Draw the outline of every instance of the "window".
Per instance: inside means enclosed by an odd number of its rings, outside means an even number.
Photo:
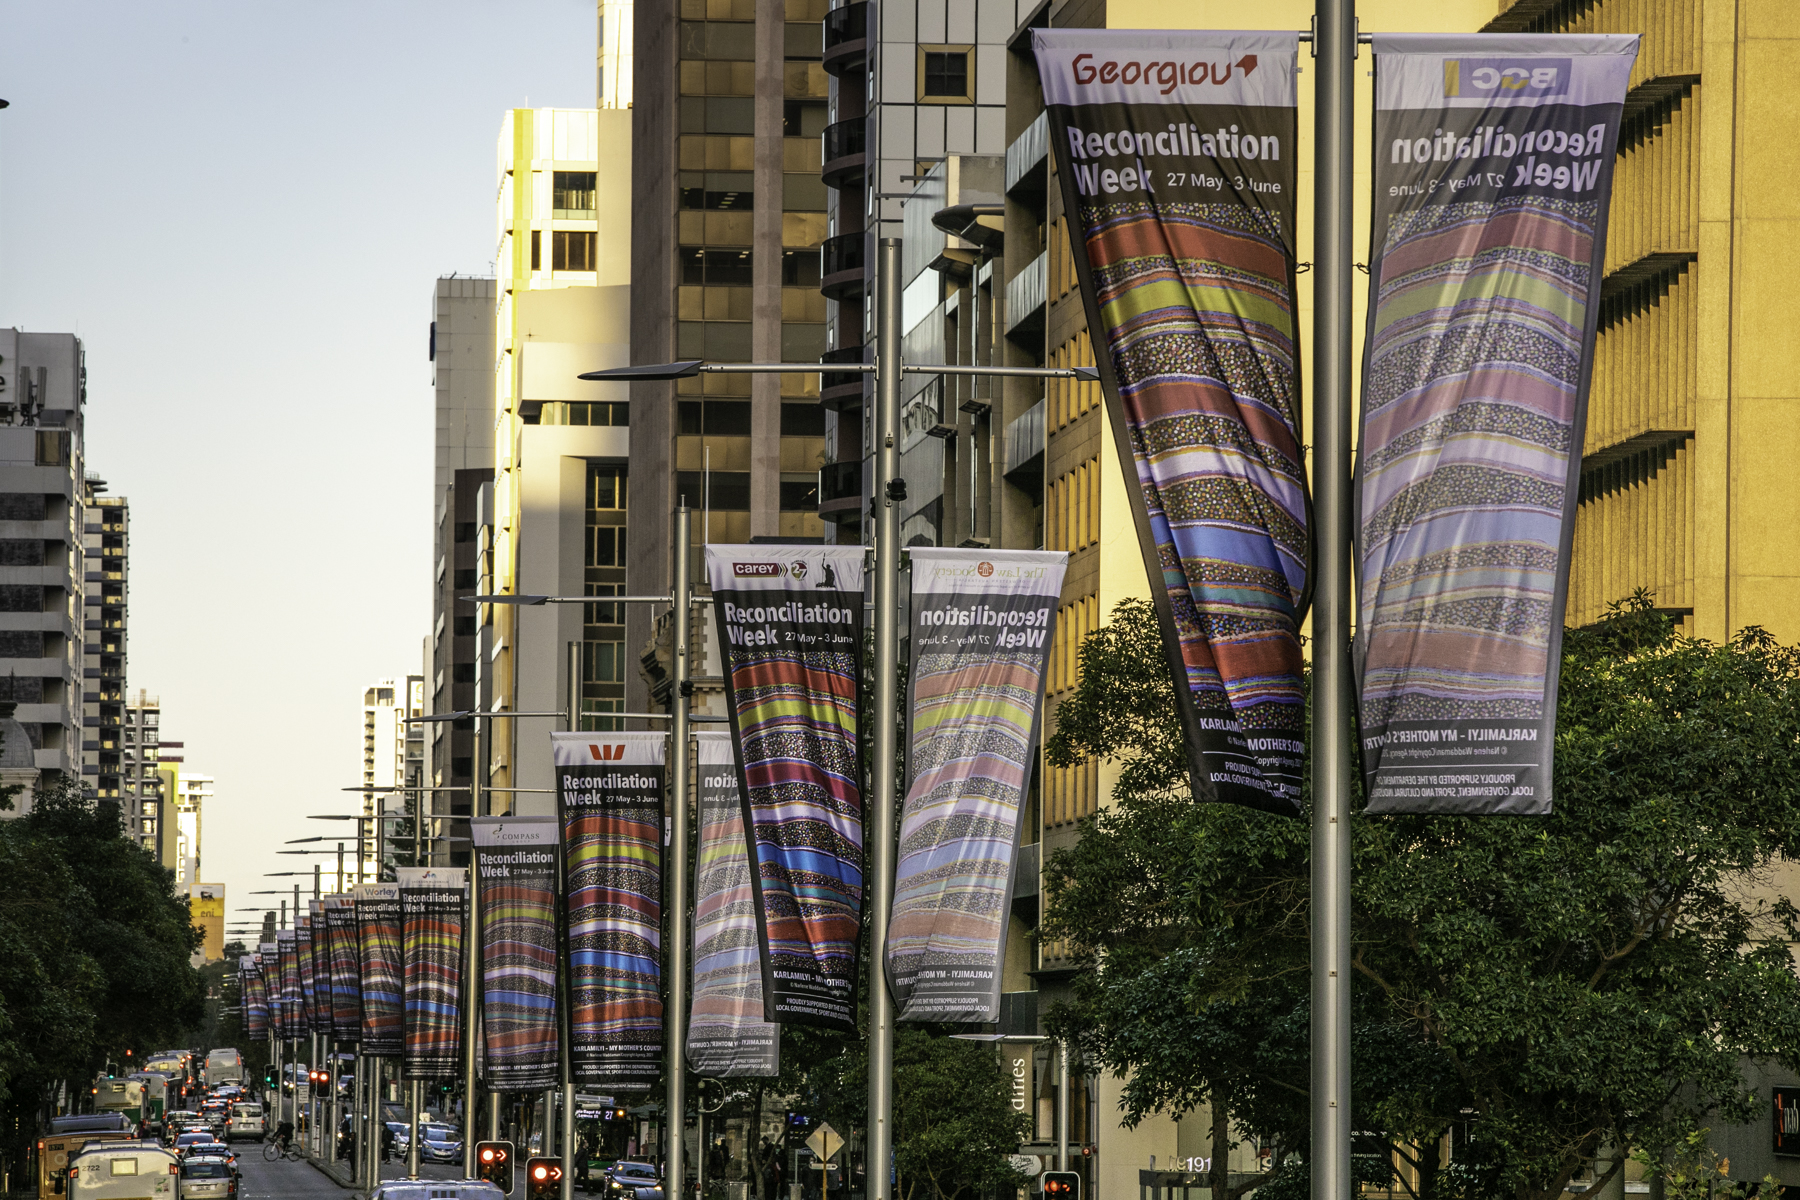
[[[715,250],[683,245],[679,251],[681,266],[681,283],[686,285],[747,286],[753,284],[752,269],[753,259],[751,250]]]
[[[816,511],[818,506],[818,494],[816,476],[812,481],[796,481],[782,480],[779,485],[779,506],[781,511]]]
[[[535,271],[541,270],[541,232],[537,230],[532,230],[530,236],[530,270]]]
[[[717,471],[707,472],[677,472],[677,494],[683,497],[692,509],[708,508],[714,511],[748,511],[750,507],[750,473]]]
[[[749,172],[682,172],[679,180],[681,208],[689,210],[744,211],[753,209],[753,175]]]
[[[36,465],[67,466],[68,458],[68,433],[63,431],[47,431],[39,430],[36,435]]]
[[[573,231],[553,231],[553,256],[552,269],[556,271],[595,271],[597,234],[593,232]]]
[[[921,45],[919,49],[918,71],[919,85],[918,98],[920,102],[946,104],[969,104],[973,102],[971,77],[969,63],[972,47],[953,45],[928,46]]]
[[[596,172],[554,171],[553,176],[553,219],[578,219],[593,216],[596,210]]]

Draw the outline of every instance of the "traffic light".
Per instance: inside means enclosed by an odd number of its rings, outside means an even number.
[[[560,1195],[560,1185],[563,1173],[561,1159],[556,1157],[534,1157],[527,1160],[527,1195],[530,1200],[549,1200]]]
[[[1063,1171],[1044,1172],[1043,1179],[1043,1193],[1045,1197],[1057,1200],[1081,1200],[1081,1177],[1077,1172]]]
[[[513,1189],[513,1143],[506,1141],[483,1141],[477,1143],[475,1155],[477,1178],[495,1184],[504,1195],[510,1195]]]

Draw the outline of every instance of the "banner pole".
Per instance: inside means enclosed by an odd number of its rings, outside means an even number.
[[[560,1138],[562,1145],[563,1172],[558,1200],[573,1200],[575,1167],[573,1160],[574,1101],[575,1089],[572,1070],[572,983],[569,972],[567,866],[559,857],[558,873],[563,881],[558,907],[558,979],[559,1087],[553,1091],[561,1095],[563,1108]],[[567,729],[572,732],[580,732],[582,686],[581,677],[582,641],[574,640],[568,643],[567,666]],[[545,1142],[549,1143],[550,1093],[546,1093]]]
[[[667,1032],[667,1129],[665,1195],[677,1200],[685,1194],[684,1144],[685,1138],[685,1046],[687,1017],[689,916],[688,903],[689,771],[688,767],[690,662],[689,641],[691,610],[691,511],[683,501],[675,508],[673,538],[673,674],[670,699],[670,834],[667,912],[669,980],[665,1024]]]
[[[899,564],[898,439],[901,380],[901,239],[880,238],[877,253],[877,311],[873,601],[874,677],[872,688],[874,720],[870,794],[865,805],[864,835],[869,869],[866,902],[870,933],[868,1123],[865,1138],[865,1189],[868,1200],[890,1200],[892,1193],[892,1143],[893,999],[887,987],[885,965],[889,916],[895,876],[894,817],[898,731],[898,568]]]
[[[463,1179],[475,1178],[475,1153],[478,1092],[477,1061],[477,1043],[481,994],[481,953],[478,908],[478,884],[474,848],[471,842],[469,859],[467,916],[465,924],[463,1043]],[[491,722],[478,719],[475,723],[478,742],[476,772],[471,799],[471,817],[489,815],[484,809],[491,798],[485,790],[491,747]]]
[[[1316,62],[1315,193],[1313,490],[1316,518],[1316,579],[1312,613],[1314,688],[1312,723],[1312,807],[1311,1054],[1312,1200],[1351,1200],[1350,1021],[1350,859],[1349,805],[1352,789],[1350,743],[1354,712],[1351,690],[1351,362],[1354,61],[1358,50],[1355,0],[1317,0],[1313,49]]]

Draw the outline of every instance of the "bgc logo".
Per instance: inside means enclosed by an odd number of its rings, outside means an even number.
[[[1571,59],[1520,59],[1444,59],[1444,98],[1519,99],[1558,96],[1566,93],[1571,72]]]

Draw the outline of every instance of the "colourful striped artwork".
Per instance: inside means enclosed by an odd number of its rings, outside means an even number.
[[[267,1037],[267,1003],[262,972],[256,955],[242,955],[240,959],[240,995],[243,1012],[243,1022],[246,1035],[253,1040]]]
[[[402,938],[403,918],[398,884],[364,884],[355,889],[355,908],[359,934],[362,990],[362,1030],[360,1040],[361,1052],[368,1056],[394,1058],[401,1057],[404,1047],[404,1015],[402,989]]]
[[[1001,974],[1022,802],[1030,776],[1047,660],[1068,557],[1064,552],[912,549],[912,666],[907,789],[903,812],[886,967],[902,1021],[989,1023],[999,1020]]]
[[[557,778],[564,869],[571,1022],[571,1064],[576,1083],[623,1092],[644,1092],[660,1080],[664,1017],[661,960],[661,881],[666,735],[659,733],[552,733],[552,752]]]
[[[858,940],[862,907],[862,817],[857,740],[857,696],[860,676],[863,549],[859,547],[708,545],[705,554],[726,661],[731,716],[755,869],[752,876],[761,945],[766,1020],[854,1030]]]
[[[362,994],[360,960],[354,898],[348,895],[326,899],[325,915],[331,975],[331,1026],[334,1040],[354,1043],[360,1041],[362,1024]]]
[[[460,1069],[464,939],[467,920],[465,869],[432,867],[428,868],[396,868],[403,915],[402,943],[404,1024],[403,1079],[429,1079],[456,1074]]]
[[[302,1036],[323,1031],[315,1021],[315,988],[313,944],[317,933],[311,912],[295,918],[297,979],[298,985],[297,1007],[295,1013]]]
[[[1294,321],[1297,42],[1294,34],[1113,31],[1033,30],[1082,296],[1096,343],[1105,345],[1097,366],[1131,495],[1184,721],[1194,795],[1289,815],[1298,814],[1305,714],[1299,632],[1310,590],[1309,500],[1302,451],[1297,335]],[[1219,65],[1195,84],[1094,77],[1090,64],[1105,59],[1135,67],[1164,56]]]
[[[470,822],[478,886],[482,949],[482,1017],[486,1087],[496,1091],[540,1091],[560,1083],[560,1043],[558,1027],[557,967],[559,882],[557,861],[558,831],[555,817],[509,816],[475,819]]]
[[[308,980],[309,1021],[313,1030],[323,1036],[330,1036],[333,1028],[331,963],[329,933],[326,920],[324,899],[309,901],[310,931],[310,976]]]
[[[694,967],[687,1053],[690,1070],[713,1078],[778,1075],[781,1027],[765,1020],[754,892],[739,784],[729,733],[702,730],[696,736],[699,779],[697,788],[699,819],[693,923]]]
[[[297,944],[298,928],[277,931],[278,963],[278,994],[273,1016],[277,1023],[278,1037],[288,1040],[303,1036],[306,1031],[304,1023],[300,1016],[302,1008],[302,996],[299,976]]]
[[[1597,310],[1614,145],[1636,37],[1535,35],[1495,39],[1384,36],[1377,52],[1375,249],[1356,483],[1361,719],[1370,812],[1549,813],[1556,680]],[[1474,94],[1493,55],[1561,78],[1557,87]]]

